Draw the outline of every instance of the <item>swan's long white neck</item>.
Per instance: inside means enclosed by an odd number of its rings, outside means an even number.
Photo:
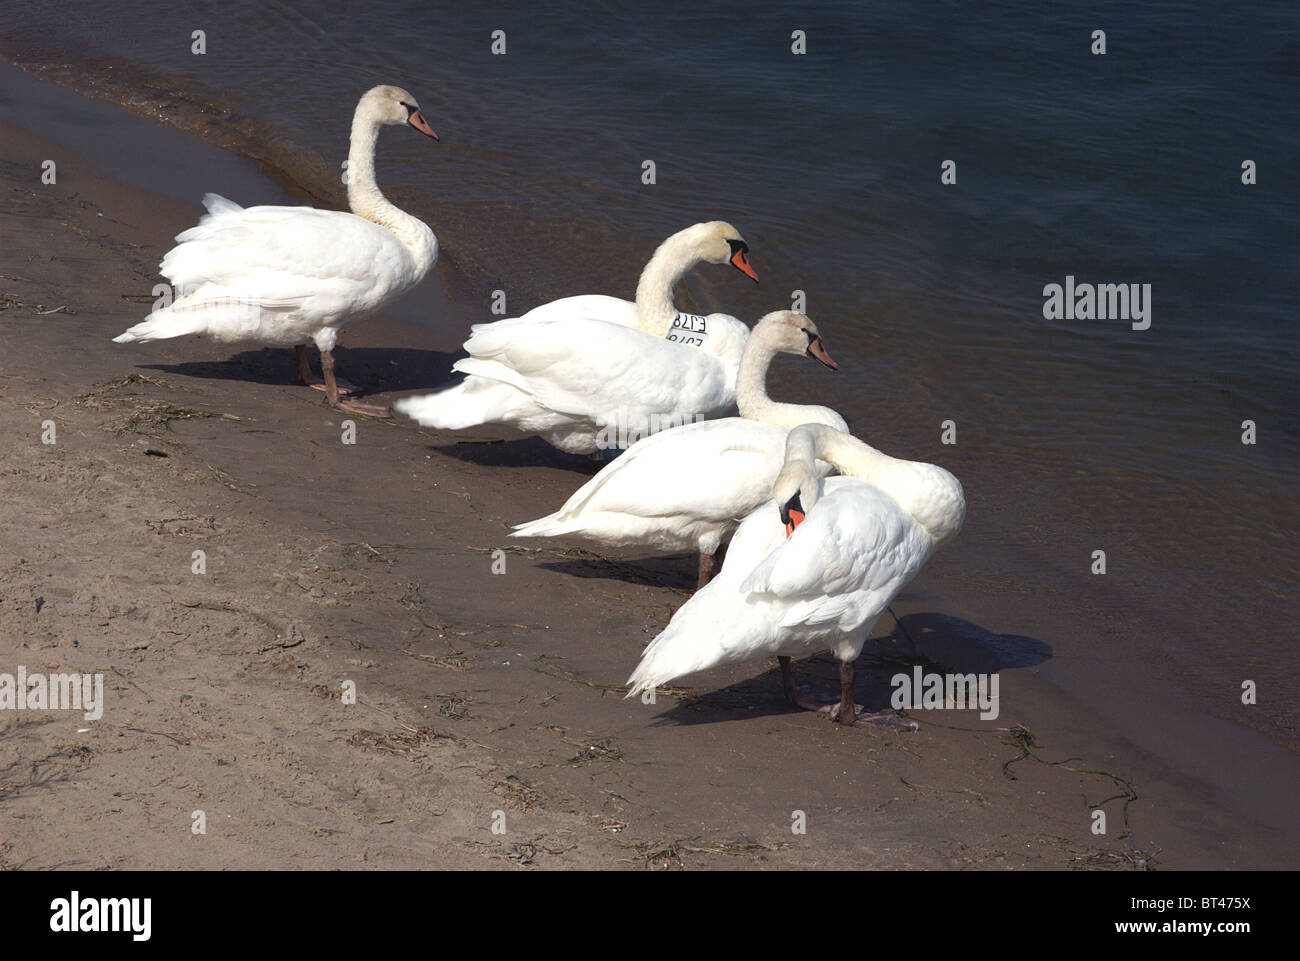
[[[668,238],[659,246],[641,274],[636,293],[636,301],[639,329],[655,336],[667,336],[678,313],[674,299],[674,289],[684,274],[701,261],[698,249],[680,232]]]
[[[737,407],[741,417],[790,429],[809,423],[822,424],[847,432],[847,426],[839,414],[827,407],[774,401],[766,391],[767,374],[772,360],[777,353],[782,352],[780,342],[785,328],[771,324],[765,316],[754,328],[745,344],[737,371],[736,388]]]
[[[779,351],[775,344],[774,329],[760,323],[751,334],[746,343],[737,372],[736,395],[739,414],[743,418],[790,428],[809,422],[823,422],[833,413],[822,407],[773,401],[766,390],[766,378],[772,359]]]
[[[772,415],[779,413],[776,408],[792,408],[800,405],[781,404],[771,400],[766,389],[766,378],[772,359],[778,351],[766,328],[760,324],[747,339],[737,373],[736,386],[737,406],[741,417],[766,422],[774,422]],[[796,426],[799,421],[789,426]]]
[[[419,275],[423,275],[432,265],[436,252],[436,247],[432,232],[423,222],[392,204],[382,193],[376,183],[374,164],[375,149],[380,125],[368,111],[359,106],[352,123],[348,161],[348,201],[353,213],[390,230],[410,253]]]
[[[820,459],[835,466],[842,476],[855,477],[878,488],[891,497],[941,544],[960,530],[965,515],[965,502],[961,485],[951,473],[935,465],[890,457],[852,436],[821,425],[805,425],[792,430],[787,439],[785,463],[775,489],[779,491],[796,483],[805,511],[809,511],[820,496],[820,482],[815,471],[815,460]]]

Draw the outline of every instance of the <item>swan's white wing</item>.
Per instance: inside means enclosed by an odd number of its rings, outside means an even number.
[[[767,655],[796,653],[830,642],[843,658],[846,645],[855,654],[864,633],[903,586],[915,576],[934,548],[934,540],[896,501],[879,489],[853,478],[832,478],[824,482],[824,493],[790,537],[786,539],[776,503],[769,501],[750,514],[739,526],[720,574],[676,611],[668,626],[647,647],[629,682],[629,696],[684,675],[719,665]]]
[[[728,531],[768,498],[783,463],[786,430],[775,426],[737,417],[686,425],[640,440],[575,492],[557,512],[516,527],[515,537],[570,536],[610,545],[634,545],[660,551],[695,550],[713,552]],[[818,461],[818,471],[823,477],[833,469],[829,464]]]
[[[587,511],[615,511],[649,515],[663,515],[683,512],[740,519],[768,494],[783,460],[785,430],[738,417],[689,424],[654,434],[635,443],[576,492],[556,514],[564,518]]]
[[[890,497],[871,485],[856,480],[836,478],[826,481],[827,491],[789,538],[772,550],[739,585],[742,593],[772,596],[779,601],[781,627],[831,625],[847,633],[875,619],[898,591],[919,571],[933,550],[933,539]]]
[[[534,321],[518,318],[477,326],[464,346],[473,362],[459,361],[455,368],[510,384],[550,410],[571,416],[616,423],[621,409],[636,414],[671,412],[687,415],[711,413],[731,402],[734,386],[726,383],[724,367],[711,356],[620,325],[597,320],[575,319]]]
[[[261,206],[245,209],[215,194],[204,198],[210,212],[196,225],[177,236],[178,245],[165,256],[159,270],[185,295],[209,286],[218,289],[205,296],[237,296],[242,301],[274,310],[300,306],[315,297],[344,308],[383,299],[390,288],[408,283],[414,271],[409,254],[391,231],[349,213],[302,207]]]
[[[517,319],[537,321],[549,320],[582,319],[600,320],[635,329],[638,323],[637,309],[634,302],[606,295],[593,294],[571,296],[538,306],[522,315]]]

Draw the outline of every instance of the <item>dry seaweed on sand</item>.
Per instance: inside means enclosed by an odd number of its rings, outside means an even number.
[[[544,806],[544,798],[534,785],[518,775],[511,774],[491,787],[491,792],[505,801],[507,805],[517,810],[525,812],[535,808]]]
[[[440,734],[432,727],[421,726],[415,728],[387,733],[366,729],[357,730],[347,739],[347,743],[355,747],[363,747],[389,755],[403,757],[413,760],[423,755],[424,749],[434,741],[445,736]]]
[[[685,869],[683,854],[707,854],[736,857],[759,857],[789,847],[788,842],[778,842],[772,845],[767,845],[745,838],[724,841],[707,839],[697,836],[668,842],[636,842],[620,843],[619,846],[634,851],[647,869]]]
[[[103,429],[118,435],[129,432],[152,437],[169,430],[173,421],[218,418],[228,420],[244,420],[233,414],[212,412],[184,406],[169,401],[143,398],[138,391],[127,389],[144,386],[173,390],[189,390],[156,377],[138,373],[132,373],[118,379],[97,384],[77,397],[77,403],[89,409],[105,409],[122,411],[120,416],[104,424]],[[118,391],[128,391],[124,395]]]

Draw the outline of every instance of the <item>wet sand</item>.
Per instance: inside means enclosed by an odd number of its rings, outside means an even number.
[[[196,204],[107,175],[92,137],[79,152],[7,120],[0,127],[3,173],[3,448],[0,452],[0,670],[103,672],[107,705],[100,721],[56,711],[0,714],[0,866],[36,868],[1083,868],[1294,867],[1295,838],[1248,817],[1239,806],[1132,743],[1122,726],[1037,678],[1053,647],[1012,631],[1016,601],[995,583],[967,585],[980,604],[937,594],[924,573],[894,606],[904,626],[883,618],[859,665],[859,697],[882,708],[897,670],[1002,671],[1002,716],[982,723],[969,712],[921,712],[915,735],[848,729],[785,708],[774,660],[714,670],[648,705],[622,699],[622,684],[646,643],[690,594],[692,561],[517,548],[504,537],[511,524],[549,512],[592,471],[532,439],[467,437],[357,418],[356,444],[342,444],[340,416],[295,382],[292,351],[232,350],[192,337],[124,348],[108,340],[144,316],[159,257],[200,212]],[[348,330],[337,356],[341,374],[374,386],[380,401],[445,383],[458,333],[481,317],[455,297],[456,282],[441,262],[434,278],[400,307]],[[215,189],[244,162],[161,127],[140,155],[196,164],[202,190]],[[446,311],[438,333],[400,323],[409,311]],[[800,673],[832,682],[835,664],[825,655],[800,663]],[[956,571],[970,546],[960,538],[933,566]],[[116,109],[82,100],[83,110],[111,127]],[[58,184],[40,184],[41,160],[57,160]],[[1108,812],[1107,835],[1092,834],[1094,809]],[[207,574],[191,574],[193,550],[206,552]],[[43,421],[56,422],[57,444],[41,444]],[[340,703],[344,681],[356,683],[357,704]],[[505,547],[506,573],[493,574],[493,551]],[[202,810],[208,833],[191,833],[192,812]]]

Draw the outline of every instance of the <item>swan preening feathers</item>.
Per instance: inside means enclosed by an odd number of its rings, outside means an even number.
[[[829,648],[841,661],[841,692],[831,714],[845,725],[861,720],[853,702],[853,664],[880,613],[964,521],[962,485],[942,467],[891,458],[850,435],[844,419],[830,408],[774,401],[765,390],[769,365],[776,353],[804,354],[835,370],[814,321],[790,310],[771,312],[750,329],[730,314],[690,315],[676,309],[673,288],[699,263],[730,264],[757,282],[745,240],[731,224],[715,220],[689,226],[660,243],[639,277],[635,302],[602,295],[568,297],[537,307],[520,317],[475,326],[455,367],[465,381],[439,393],[405,398],[394,406],[423,425],[452,430],[488,424],[508,425],[575,454],[628,447],[553,513],[515,527],[515,537],[556,537],[662,553],[699,551],[701,587],[646,649],[629,681],[630,695],[721,664],[775,655],[780,659],[787,698],[800,707],[824,708],[795,688],[790,657]],[[114,339],[127,344],[201,333],[217,341],[296,347],[301,380],[324,390],[330,405],[382,417],[388,411],[343,400],[331,353],[344,326],[390,303],[425,277],[438,257],[438,242],[427,225],[387,201],[375,182],[374,153],[380,126],[406,125],[437,140],[412,95],[385,84],[362,95],[353,116],[347,170],[350,213],[305,207],[259,206],[246,209],[213,193],[202,198],[208,213],[178,237],[159,268],[175,289],[175,300]],[[314,379],[304,351],[309,342],[320,348],[323,383]],[[713,578],[714,556],[734,531],[721,571]],[[741,416],[709,421],[735,404]]]
[[[956,535],[964,521],[965,503],[961,484],[947,471],[934,465],[895,459],[846,434],[823,425],[803,425],[789,432],[783,465],[772,491],[772,500],[749,515],[737,529],[720,573],[677,611],[666,628],[647,647],[629,682],[629,697],[687,674],[728,663],[780,655],[787,698],[797,706],[829,710],[837,721],[850,725],[862,719],[893,721],[893,715],[859,718],[853,703],[853,665],[877,619],[896,594],[917,574],[935,548]],[[836,705],[815,704],[795,689],[788,657],[829,649],[841,662],[841,693]],[[829,461],[843,476],[821,479],[815,461]]]
[[[306,207],[260,206],[246,209],[213,193],[203,198],[208,214],[176,238],[179,244],[165,255],[159,270],[176,289],[176,300],[114,339],[120,343],[164,339],[189,334],[204,334],[217,341],[296,347],[301,379],[325,390],[329,404],[362,413],[384,415],[383,409],[341,401],[331,355],[342,327],[395,300],[425,277],[437,258],[437,237],[424,223],[387,201],[374,180],[374,150],[381,125],[407,125],[437,140],[414,98],[402,88],[384,85],[371,89],[358,101],[352,125],[347,172],[350,213]],[[305,345],[312,341],[320,349],[324,384],[315,383],[306,362]]]
[[[719,221],[695,224],[669,237],[659,246],[641,275],[634,304],[601,294],[570,297],[541,306],[519,317],[475,326],[464,347],[470,356],[454,363],[453,369],[467,374],[465,381],[440,393],[404,398],[394,406],[424,426],[453,430],[488,424],[508,425],[524,433],[541,435],[557,448],[572,453],[593,453],[605,447],[612,427],[645,435],[654,423],[684,423],[722,413],[735,402],[736,376],[749,328],[732,316],[716,313],[701,317],[679,313],[673,299],[673,288],[685,273],[701,262],[729,263],[757,281],[743,237],[729,224]]]

